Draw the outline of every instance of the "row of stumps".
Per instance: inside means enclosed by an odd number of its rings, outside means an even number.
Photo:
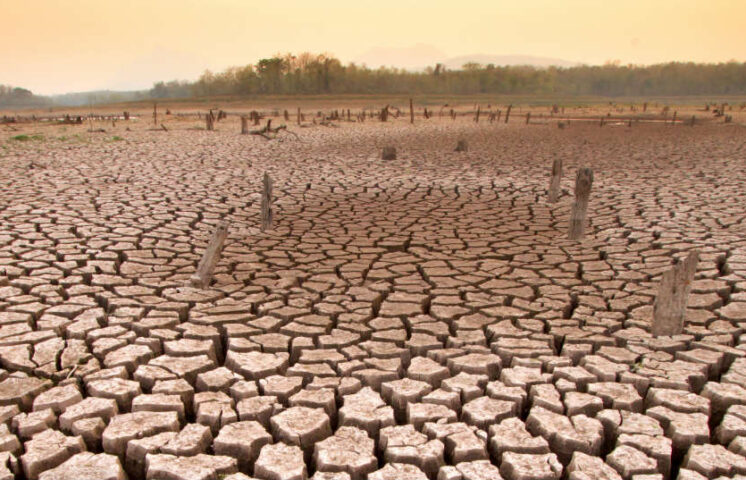
[[[653,310],[652,332],[653,336],[668,336],[682,334],[689,294],[698,263],[698,251],[692,251],[685,259],[663,274]],[[575,198],[572,205],[567,237],[571,240],[582,240],[584,236],[588,206],[593,180],[593,171],[589,168],[579,168],[576,175],[575,188]],[[203,289],[208,287],[211,281],[214,269],[218,262],[228,233],[228,221],[223,221],[216,228],[195,272],[190,279],[190,284],[194,287]],[[261,231],[272,229],[273,217],[272,199],[273,189],[273,181],[266,172],[263,177],[263,185],[261,197]],[[548,203],[557,203],[561,192],[562,159],[554,159],[548,194]]]
[[[229,222],[222,220],[218,225],[211,238],[194,274],[191,276],[189,281],[190,285],[196,288],[205,289],[210,285],[215,267],[219,260],[228,232]],[[261,197],[261,203],[260,207],[261,211],[261,232],[272,228],[273,218],[272,197],[273,187],[273,183],[269,174],[265,172],[263,179],[263,187]]]
[[[686,259],[675,264],[673,268],[663,273],[660,284],[658,294],[654,303],[652,325],[651,330],[653,337],[680,335],[683,331],[689,295],[696,271],[699,257],[696,250],[689,253]],[[584,236],[587,210],[593,179],[593,171],[589,168],[580,168],[577,172],[575,187],[575,197],[572,207],[568,231],[568,238],[572,240],[581,240]],[[548,201],[555,204],[558,200],[560,193],[560,184],[562,173],[562,159],[555,159],[552,168],[552,172],[548,194]]]

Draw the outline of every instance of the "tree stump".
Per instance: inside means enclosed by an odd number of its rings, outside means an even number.
[[[457,141],[457,145],[455,149],[456,152],[464,152],[468,151],[468,145],[466,140],[464,139],[460,139]]]
[[[562,159],[558,158],[554,160],[552,168],[552,174],[549,188],[548,193],[548,203],[555,203],[558,201],[560,193],[560,186],[562,174]]]
[[[572,240],[579,240],[584,237],[584,233],[588,202],[593,180],[593,171],[589,168],[580,168],[577,173],[575,189],[575,200],[572,206],[568,235],[568,238]]]
[[[385,146],[383,149],[381,158],[384,160],[395,160],[397,157],[397,152],[395,147],[391,146]]]
[[[248,118],[242,115],[240,118],[241,120],[241,135],[245,135],[249,133],[248,122]]]
[[[261,200],[261,230],[264,231],[271,228],[273,221],[272,198],[272,192],[273,188],[272,181],[267,172],[265,172],[263,179],[263,190]]]
[[[652,332],[653,336],[669,336],[682,334],[689,294],[698,262],[698,252],[694,251],[689,253],[686,259],[664,273],[661,280],[658,296],[655,301],[653,311]]]
[[[213,271],[219,259],[224,242],[227,237],[228,222],[224,221],[218,225],[202,257],[195,273],[190,278],[191,285],[197,288],[206,288],[209,284],[211,280]]]

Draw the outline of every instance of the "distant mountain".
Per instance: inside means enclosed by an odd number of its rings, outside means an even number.
[[[442,62],[448,69],[460,69],[465,63],[476,63],[484,65],[492,64],[496,66],[527,65],[542,67],[556,66],[561,67],[574,67],[582,65],[582,63],[547,57],[541,57],[525,55],[490,55],[479,54],[475,55],[468,55],[449,58]]]
[[[516,65],[530,65],[540,67],[556,66],[565,67],[571,67],[581,65],[580,63],[561,59],[524,55],[500,55],[478,54],[449,57],[442,51],[430,45],[418,44],[410,47],[376,47],[355,58],[354,63],[364,64],[371,68],[377,68],[382,66],[400,68],[417,71],[422,70],[429,66],[433,67],[436,63],[442,63],[449,69],[460,69],[465,63],[478,63],[484,65],[492,64],[497,66]]]

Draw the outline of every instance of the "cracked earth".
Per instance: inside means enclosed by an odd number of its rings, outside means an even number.
[[[746,476],[746,143],[743,128],[735,125],[673,126],[513,125],[442,121],[345,124],[338,128],[292,128],[300,138],[240,136],[237,119],[228,119],[209,132],[182,125],[163,133],[135,127],[120,141],[107,141],[103,135],[79,142],[57,140],[10,146],[0,158],[0,479],[299,480],[483,480],[698,480]],[[683,334],[672,337],[651,336],[652,307],[661,275],[695,248],[700,254]],[[569,241],[567,231],[576,169],[589,166],[594,171],[585,240]],[[214,230],[221,221],[229,221],[228,237],[208,289],[187,286]],[[261,184],[266,171],[274,180],[274,227],[260,231]],[[546,202],[553,159],[565,161],[559,202]],[[381,148],[395,145],[399,159],[381,161]],[[453,152],[458,139],[468,140],[468,152]]]

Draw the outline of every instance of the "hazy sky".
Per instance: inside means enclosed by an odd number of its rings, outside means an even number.
[[[542,56],[593,64],[619,59],[622,63],[646,64],[667,61],[746,61],[746,0],[300,0],[0,0],[0,83],[24,87],[41,94],[98,89],[150,88],[155,80],[194,79],[206,68],[217,71],[229,66],[247,64],[278,52],[329,52],[346,62],[362,59],[384,61],[389,57],[402,67],[415,66],[440,56],[445,58],[473,54]]]

